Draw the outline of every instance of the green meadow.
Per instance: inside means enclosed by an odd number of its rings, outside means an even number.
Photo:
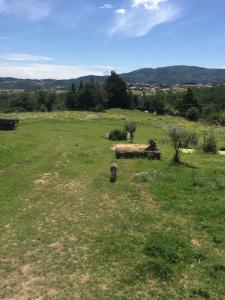
[[[6,117],[18,118],[21,122],[15,131],[0,131],[0,299],[164,299],[225,299],[225,156],[204,154],[198,149],[192,154],[181,154],[182,164],[176,165],[172,163],[173,152],[168,135],[168,129],[176,123],[196,131],[200,141],[204,131],[208,131],[212,128],[206,124],[188,122],[183,119],[166,116],[157,116],[136,111],[110,110],[103,113],[77,112],[31,113],[10,114]],[[134,143],[147,143],[151,138],[156,140],[162,154],[161,162],[139,158],[117,160],[119,168],[118,177],[116,183],[110,183],[109,168],[111,163],[115,161],[115,155],[111,148],[114,143],[105,138],[106,133],[115,128],[121,128],[126,120],[135,121],[137,125]],[[225,147],[225,127],[213,127],[214,133],[221,147]]]

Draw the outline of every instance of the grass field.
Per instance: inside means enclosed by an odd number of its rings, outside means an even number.
[[[191,123],[178,118],[154,116],[146,113],[112,110],[105,113],[66,112],[50,113],[26,113],[9,115],[20,119],[18,130],[7,132],[0,131],[0,299],[193,299],[225,299],[225,156],[198,153],[182,155],[183,165],[172,165],[171,160],[173,152],[168,139],[168,128],[176,123],[196,130],[200,137],[203,130],[210,130],[205,124]],[[109,166],[114,159],[114,152],[110,149],[114,143],[103,138],[110,129],[122,127],[125,119],[137,121],[137,130],[134,142],[144,144],[151,138],[156,139],[162,153],[162,161],[150,161],[146,159],[118,159],[119,171],[118,180],[113,184],[109,182]],[[214,127],[215,133],[221,146],[225,146],[225,128]]]

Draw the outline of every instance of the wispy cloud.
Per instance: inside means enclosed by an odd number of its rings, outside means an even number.
[[[155,27],[160,24],[172,21],[176,19],[180,15],[180,11],[177,6],[173,4],[171,0],[130,0],[129,4],[126,8],[116,9],[115,12],[115,21],[113,26],[109,32],[109,36],[120,34],[129,37],[139,37],[143,36],[147,34]]]
[[[77,78],[82,76],[91,75],[99,75],[99,76],[103,75],[108,74],[109,70],[111,66],[98,65],[96,66],[73,66],[57,64],[24,64],[20,65],[16,64],[0,64],[0,71],[1,77],[12,77],[26,79],[45,79],[49,78],[56,79],[66,79]]]
[[[143,5],[144,5],[145,9],[157,9],[161,3],[170,1],[168,0],[133,0],[132,8],[133,7],[137,7]]]
[[[0,13],[4,13],[8,15],[10,15],[22,18],[25,20],[36,22],[40,21],[44,19],[51,14],[51,7],[48,2],[49,1],[39,0],[0,0]]]
[[[89,13],[94,10],[94,6],[90,2],[89,0],[80,0],[72,1],[67,5],[62,5],[62,0],[0,0],[0,15],[3,14],[6,16],[11,16],[15,18],[24,22],[40,22],[46,20],[51,23],[58,24],[63,27],[75,28],[79,21]]]
[[[55,23],[59,25],[64,28],[73,29],[75,29],[78,25],[80,21],[87,17],[90,13],[94,11],[96,7],[88,0],[77,0],[72,2],[70,6],[62,6],[60,2],[62,1],[60,0],[54,0],[54,8],[53,13],[50,19],[52,23]]]
[[[111,9],[114,7],[110,4],[104,4],[99,7],[101,9]]]
[[[5,11],[7,7],[6,2],[5,0],[0,0],[0,13],[4,12]]]
[[[0,40],[10,40],[10,38],[6,36],[2,35],[0,35]]]
[[[7,60],[21,62],[25,61],[30,62],[48,61],[52,60],[52,58],[51,57],[35,55],[20,53],[11,53],[1,56],[2,59]]]
[[[114,11],[118,14],[122,14],[122,15],[126,13],[127,10],[123,8],[119,8],[121,9],[117,9]]]

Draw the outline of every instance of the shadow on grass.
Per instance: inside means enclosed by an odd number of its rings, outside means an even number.
[[[170,165],[178,167],[186,167],[192,169],[198,169],[200,168],[189,163],[180,161],[181,162],[174,162],[173,159],[170,163]]]

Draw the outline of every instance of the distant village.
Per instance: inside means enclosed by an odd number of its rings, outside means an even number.
[[[138,95],[143,95],[144,92],[147,95],[154,95],[158,93],[156,92],[162,92],[164,93],[173,92],[177,93],[184,92],[189,88],[211,88],[218,85],[207,83],[209,84],[177,84],[173,85],[144,83],[131,83],[127,82],[127,85],[129,89],[133,94]],[[0,87],[0,94],[2,93],[7,94],[16,93],[25,91],[25,89],[1,89]],[[47,89],[52,92],[56,92],[58,94],[67,92],[67,88],[60,86],[56,87]]]
[[[129,89],[136,95],[141,95],[144,93],[143,92],[147,95],[154,95],[158,92],[165,92],[163,93],[173,92],[177,93],[184,92],[188,89],[186,88],[211,88],[215,85],[211,84],[188,84],[182,85],[184,84],[166,85],[153,84],[141,83],[128,83]]]

